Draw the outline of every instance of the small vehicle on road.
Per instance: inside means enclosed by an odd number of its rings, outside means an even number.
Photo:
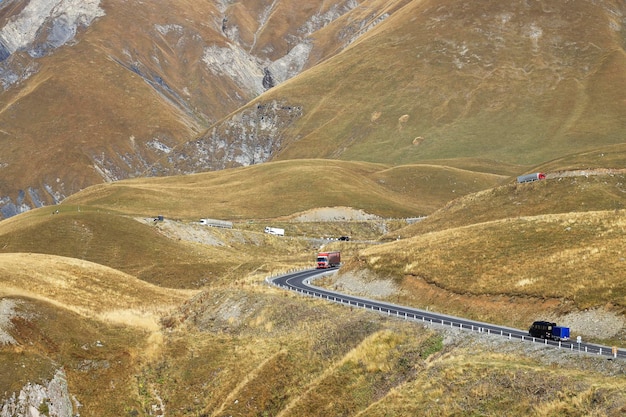
[[[264,230],[265,233],[274,235],[279,236],[284,236],[285,234],[285,230],[282,228],[271,227],[267,226]]]
[[[546,179],[546,175],[544,173],[538,172],[536,173],[529,174],[518,176],[517,178],[517,182],[520,183],[534,182],[535,181],[542,180]]]
[[[333,268],[334,267],[340,266],[341,262],[340,251],[332,251],[330,252],[319,252],[316,259],[316,268],[319,269]]]
[[[564,341],[569,340],[570,334],[570,329],[567,327],[557,326],[556,323],[545,321],[535,321],[531,326],[529,330],[529,335],[533,337],[553,340],[558,341]]]

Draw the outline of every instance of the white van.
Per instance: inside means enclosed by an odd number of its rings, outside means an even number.
[[[270,234],[280,236],[284,236],[284,229],[281,228],[269,227],[270,226],[266,227],[265,228],[264,232]]]

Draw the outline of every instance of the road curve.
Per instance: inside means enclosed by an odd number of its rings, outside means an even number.
[[[626,359],[626,350],[595,344],[580,342],[574,340],[563,342],[534,338],[529,335],[528,331],[510,328],[437,313],[360,297],[345,294],[314,286],[310,283],[317,278],[337,272],[337,268],[327,270],[311,269],[298,271],[266,279],[270,284],[306,295],[325,299],[348,306],[369,309],[384,314],[408,320],[421,322],[428,324],[442,326],[464,330],[490,334],[533,343],[538,343],[556,348],[615,358]]]

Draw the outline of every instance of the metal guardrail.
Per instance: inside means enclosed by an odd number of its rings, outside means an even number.
[[[532,337],[519,331],[505,332],[504,328],[492,329],[488,325],[482,326],[463,323],[461,318],[457,319],[451,316],[440,318],[429,317],[428,313],[420,313],[418,309],[390,304],[380,301],[369,301],[365,299],[358,301],[353,301],[345,297],[358,298],[331,291],[323,290],[332,294],[318,292],[314,290],[305,290],[287,285],[283,286],[275,283],[274,279],[284,275],[272,277],[267,277],[266,281],[271,285],[296,292],[303,295],[315,298],[323,299],[343,305],[369,310],[388,316],[420,323],[431,326],[435,326],[474,332],[490,335],[504,337],[510,340],[516,340],[549,346],[559,349],[586,354],[604,356],[616,359],[626,359],[626,351],[617,348],[587,343],[582,343],[571,341],[556,341]],[[306,285],[311,285],[308,279]],[[416,310],[411,312],[405,310]]]

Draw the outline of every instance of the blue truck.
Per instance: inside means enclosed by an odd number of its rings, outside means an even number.
[[[535,321],[531,326],[529,330],[529,335],[534,337],[553,340],[560,341],[564,341],[569,340],[570,336],[570,331],[569,327],[557,326],[556,323],[545,321]]]

